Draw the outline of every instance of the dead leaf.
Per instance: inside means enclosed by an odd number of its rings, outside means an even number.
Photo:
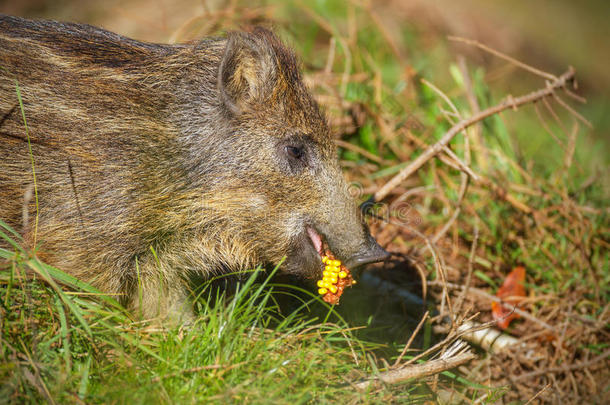
[[[501,299],[506,303],[516,305],[526,296],[524,284],[525,278],[525,268],[522,266],[516,266],[509,274],[506,278],[503,284],[497,291],[496,296]],[[519,318],[519,315],[513,312],[511,307],[508,307],[498,302],[492,302],[491,308],[493,317],[499,327],[503,329],[507,328],[512,320]]]

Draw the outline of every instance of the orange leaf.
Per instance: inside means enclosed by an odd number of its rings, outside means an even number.
[[[525,274],[525,267],[519,266],[513,269],[506,278],[503,284],[497,291],[496,296],[509,304],[516,305],[521,301],[521,297],[525,297],[525,290],[524,286]],[[493,318],[497,321],[497,325],[502,329],[506,329],[512,320],[519,318],[519,315],[512,311],[512,307],[508,307],[493,301],[491,306]]]

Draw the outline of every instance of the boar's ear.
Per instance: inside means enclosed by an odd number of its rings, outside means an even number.
[[[239,114],[255,103],[262,103],[270,96],[277,80],[277,67],[274,49],[264,36],[255,31],[254,33],[233,32],[229,34],[226,47],[219,67],[218,78],[218,86],[221,98],[225,106],[235,114]]]

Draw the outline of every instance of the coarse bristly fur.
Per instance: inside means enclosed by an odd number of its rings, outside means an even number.
[[[139,42],[92,26],[0,16],[0,218],[21,232],[40,258],[109,293],[118,294],[126,305],[147,318],[187,318],[193,315],[188,303],[188,280],[221,272],[244,270],[260,264],[276,265],[285,257],[282,270],[311,278],[320,273],[321,261],[310,232],[322,236],[338,258],[355,265],[383,258],[385,253],[372,239],[349,193],[337,162],[335,147],[322,113],[303,84],[295,55],[270,31],[260,28],[186,44],[167,45]],[[34,185],[26,132],[17,96],[17,82],[21,95],[31,143],[39,202],[38,213],[33,199],[24,198]]]

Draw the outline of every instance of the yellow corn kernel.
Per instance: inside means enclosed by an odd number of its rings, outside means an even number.
[[[318,291],[319,294],[322,295],[326,294],[329,291],[325,288],[319,288]]]
[[[336,267],[329,264],[327,264],[324,269],[326,271],[334,271],[332,270],[336,268]]]
[[[336,284],[338,280],[336,277],[332,277],[334,278],[331,278],[327,281],[329,281],[333,284]]]
[[[332,264],[332,266],[339,267],[341,265],[341,261],[337,260],[331,260],[329,264]]]
[[[325,284],[324,280],[320,280],[317,282],[317,286],[320,287],[324,287],[326,283]]]
[[[333,272],[329,270],[325,270],[324,272],[323,270],[323,276],[326,277],[331,276]]]
[[[332,287],[331,285],[328,289],[331,293],[335,294],[337,291],[337,287],[333,285]]]
[[[347,272],[343,271],[340,271],[338,275],[339,277],[339,278],[343,279],[347,277]]]
[[[329,260],[328,256],[323,256],[322,259],[322,263],[327,263],[328,259]]]

